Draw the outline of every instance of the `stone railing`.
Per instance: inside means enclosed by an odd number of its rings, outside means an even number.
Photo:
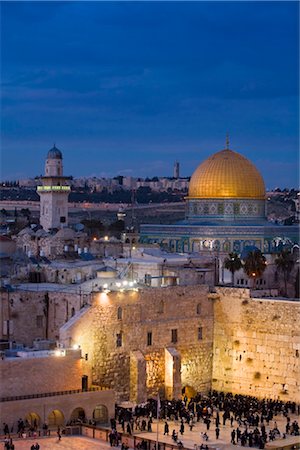
[[[83,390],[81,389],[73,390],[61,391],[44,393],[38,394],[24,395],[18,396],[0,397],[0,402],[5,402],[21,400],[33,399],[40,398],[56,396],[67,395],[81,393],[97,391],[108,390],[108,388],[102,387],[94,387],[87,389]]]

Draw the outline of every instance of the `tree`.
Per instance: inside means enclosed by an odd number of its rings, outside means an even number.
[[[261,252],[260,250],[256,249],[251,251],[250,251],[246,257],[245,256],[244,264],[243,268],[248,277],[253,280],[253,286],[255,285],[255,281],[262,276],[266,268],[266,260],[264,256]]]
[[[283,249],[278,255],[275,260],[275,264],[279,272],[282,272],[284,280],[285,292],[285,296],[287,296],[287,283],[289,276],[289,275],[293,268],[295,263],[292,255],[289,250],[285,249]]]
[[[242,264],[241,260],[238,255],[239,254],[233,253],[229,253],[229,257],[227,257],[224,261],[224,267],[231,272],[232,276],[232,285],[234,285],[234,273],[242,268]]]
[[[103,224],[100,220],[96,219],[85,219],[80,222],[84,225],[84,226],[89,236],[100,237],[101,235],[105,230],[105,228]]]
[[[29,208],[22,208],[20,212],[21,214],[22,215],[28,219],[28,221],[31,215],[31,210],[30,212]]]

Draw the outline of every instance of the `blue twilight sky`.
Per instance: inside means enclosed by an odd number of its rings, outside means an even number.
[[[54,142],[63,151],[65,173],[75,176],[115,176],[119,174],[135,176],[172,176],[174,160],[180,161],[181,176],[191,175],[199,163],[211,154],[224,148],[226,132],[230,134],[230,148],[243,154],[255,163],[264,177],[267,187],[296,187],[298,183],[299,107],[299,56],[298,52],[299,6],[297,2],[226,2],[54,2],[7,2],[1,1],[1,62],[2,102],[1,179],[14,179],[38,175],[43,172],[45,155]]]

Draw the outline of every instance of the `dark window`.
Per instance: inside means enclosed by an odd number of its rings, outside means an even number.
[[[164,314],[164,302],[165,301],[161,300],[158,306],[158,313],[162,314],[163,312]]]
[[[152,345],[152,332],[148,332],[147,335],[147,345],[150,346]]]
[[[199,304],[201,303],[197,304],[197,314],[200,315],[201,313],[201,304]]]
[[[36,315],[36,324],[38,328],[42,328],[43,326],[43,317],[42,315],[38,315],[37,317]]]
[[[145,274],[145,283],[147,286],[151,286],[151,282],[152,276],[149,274]]]
[[[202,340],[203,338],[203,332],[202,327],[198,327],[198,340]]]
[[[118,320],[122,320],[122,309],[123,308],[119,307],[118,306],[117,315]]]
[[[122,345],[122,332],[118,333],[117,332],[116,339],[116,345],[117,347],[121,347]]]
[[[178,340],[177,329],[172,329],[171,332],[171,342],[173,343],[177,343]]]

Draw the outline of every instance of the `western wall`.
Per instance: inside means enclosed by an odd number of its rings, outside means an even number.
[[[197,286],[181,287],[174,287],[142,289],[138,292],[115,292],[95,294],[92,305],[76,322],[76,316],[61,328],[60,339],[67,345],[78,343],[91,362],[92,381],[99,385],[116,389],[117,400],[143,401],[159,392],[169,398],[180,397],[182,385],[193,386],[196,390],[207,391],[211,384],[213,340],[213,303],[207,298],[208,286]]]
[[[251,298],[249,289],[216,288],[217,293],[213,299],[214,307],[214,351],[212,385],[214,389],[270,398],[277,398],[299,402],[300,398],[299,386],[300,382],[300,331],[299,327],[300,319],[300,302],[286,299],[270,298]]]
[[[79,321],[75,317],[61,328],[61,341],[66,344],[79,343],[90,364],[90,376],[93,383],[116,390],[117,400],[143,401],[159,392],[168,398],[181,396],[181,388],[188,386],[198,391],[207,392],[210,388],[255,396],[300,401],[299,390],[299,302],[272,298],[250,298],[248,289],[226,288],[217,288],[214,294],[209,293],[206,286],[178,287],[144,290],[137,292],[115,292],[96,294],[92,304],[82,312]]]

